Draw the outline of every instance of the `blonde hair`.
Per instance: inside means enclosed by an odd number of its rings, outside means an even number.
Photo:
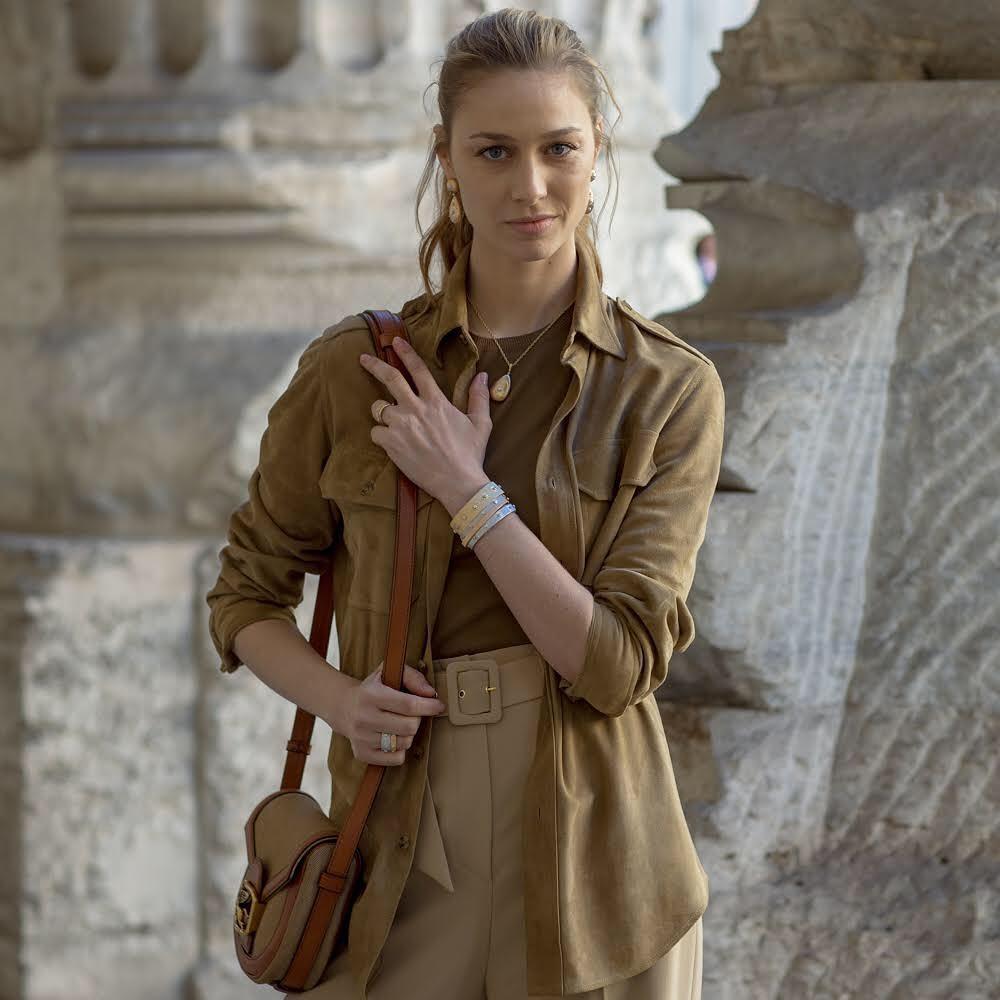
[[[417,188],[416,223],[421,236],[418,253],[419,266],[426,295],[418,317],[430,309],[436,294],[429,277],[435,252],[440,254],[444,275],[448,274],[463,249],[472,239],[472,229],[464,213],[458,225],[451,222],[448,211],[451,195],[435,151],[450,141],[452,122],[463,93],[492,71],[515,69],[571,73],[581,98],[585,101],[594,130],[608,154],[614,172],[616,201],[618,173],[611,137],[598,122],[605,94],[618,110],[620,121],[621,111],[605,73],[584,46],[576,32],[565,21],[533,11],[508,7],[480,16],[469,23],[448,42],[438,78],[438,108],[441,118],[443,138],[432,135],[427,160]],[[596,247],[597,226],[592,212],[583,216],[575,232],[583,250],[591,255],[601,282],[603,273]],[[420,205],[436,174],[436,219],[425,233],[420,225]]]

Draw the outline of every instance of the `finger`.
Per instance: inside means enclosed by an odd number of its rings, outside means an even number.
[[[393,366],[372,355],[362,355],[359,360],[363,367],[383,384],[393,396],[397,402],[412,401],[417,398],[403,373]]]
[[[382,732],[403,736],[412,737],[417,732],[422,721],[422,717],[394,713],[388,710],[376,708],[374,712],[366,715],[362,724],[379,738]]]
[[[439,714],[439,710],[446,710],[443,702],[437,697],[433,686],[426,682],[422,674],[410,665],[404,664],[404,684],[408,689],[419,681],[423,682],[421,688],[427,691],[427,695],[413,694],[386,684],[382,676],[384,660],[379,666],[376,672],[379,676],[379,684],[376,697],[376,705],[379,709],[401,716],[434,715]]]
[[[486,373],[479,373],[469,384],[467,414],[474,425],[478,427],[489,426],[492,422],[490,410],[490,398]]]
[[[417,669],[405,664],[403,681],[405,686],[410,690],[418,693],[422,691],[436,697],[436,690],[426,677]]]
[[[439,714],[445,709],[444,703],[434,695],[423,695],[407,693],[384,685],[378,695],[376,705],[377,709],[396,717],[431,716]]]
[[[397,336],[392,340],[392,347],[403,361],[414,380],[421,398],[426,399],[435,393],[444,395],[426,364],[412,345],[401,337]]]
[[[366,749],[359,752],[364,755],[357,758],[365,763],[377,764],[381,766],[396,766],[404,764],[406,760],[405,750],[399,749],[395,752],[383,752],[379,749],[375,750],[370,750]]]

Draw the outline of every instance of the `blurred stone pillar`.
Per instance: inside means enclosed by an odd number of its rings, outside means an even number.
[[[0,827],[0,997],[19,998],[27,988],[32,957],[45,947],[45,926],[53,893],[66,889],[68,852],[73,845],[71,790],[65,780],[65,755],[57,743],[73,707],[63,695],[58,675],[65,662],[57,645],[41,642],[30,597],[31,579],[43,578],[45,586],[57,586],[59,556],[51,560],[39,545],[24,564],[18,556],[16,538],[9,533],[21,442],[34,421],[44,421],[38,393],[26,388],[34,346],[57,308],[62,290],[60,250],[61,217],[53,136],[54,85],[53,4],[22,1],[0,4],[0,360],[0,389],[5,406],[0,426],[0,508],[2,512],[0,547]],[[35,777],[46,773],[64,801],[40,788]],[[73,854],[78,879],[85,879],[87,859]],[[39,722],[46,714],[56,724],[48,728]],[[49,662],[38,662],[41,651],[47,650]],[[45,851],[33,848],[44,839]]]
[[[706,919],[706,994],[720,1000],[750,997],[987,997],[1000,981],[996,920],[1000,855],[997,827],[998,519],[1000,428],[995,393],[1000,367],[1000,115],[1000,14],[992,5],[914,0],[763,0],[751,21],[726,37],[716,60],[723,80],[689,127],[662,140],[656,158],[682,184],[667,189],[668,206],[703,212],[717,230],[720,272],[703,301],[658,318],[714,357],[727,387],[727,446],[723,472],[692,601],[700,636],[674,669],[666,719],[688,738],[682,754],[702,768],[684,791],[714,895]]]

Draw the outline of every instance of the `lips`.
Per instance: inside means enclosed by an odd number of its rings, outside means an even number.
[[[539,234],[544,232],[551,227],[555,220],[555,217],[548,216],[537,221],[525,222],[512,222],[508,223],[516,231],[530,235]]]

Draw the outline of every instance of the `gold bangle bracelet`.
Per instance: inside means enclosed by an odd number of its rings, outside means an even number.
[[[497,483],[490,481],[482,487],[458,510],[451,521],[451,526],[455,532],[461,532],[483,508],[486,504],[498,496],[503,494],[502,488]]]
[[[486,508],[462,530],[458,533],[464,545],[501,507],[510,502],[506,496],[501,494],[499,497],[487,504]]]

